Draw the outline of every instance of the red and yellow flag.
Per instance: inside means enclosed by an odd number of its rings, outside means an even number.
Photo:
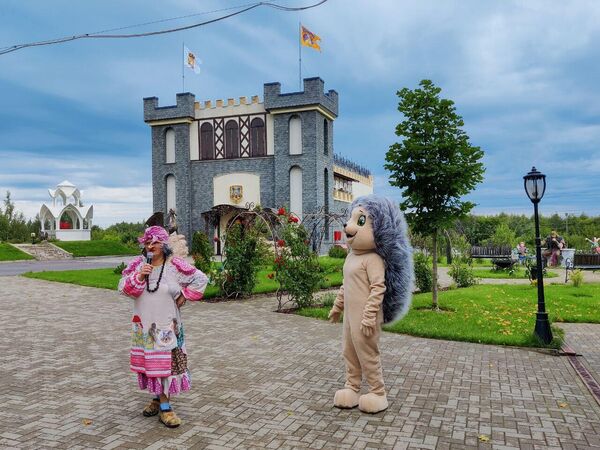
[[[303,26],[301,26],[300,35],[300,39],[303,46],[310,47],[319,51],[321,50],[319,43],[321,39],[319,36],[313,33]]]

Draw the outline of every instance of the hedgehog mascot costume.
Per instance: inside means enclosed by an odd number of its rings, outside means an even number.
[[[331,322],[337,322],[343,312],[343,355],[346,365],[346,386],[335,393],[334,405],[339,408],[353,408],[358,406],[361,411],[368,413],[376,413],[386,409],[388,405],[383,378],[379,346],[381,324],[395,321],[407,312],[410,306],[413,281],[413,267],[412,250],[407,234],[406,222],[398,206],[389,199],[373,195],[356,198],[350,208],[350,216],[344,226],[348,246],[351,250],[346,259],[343,268],[343,282],[329,315]],[[363,374],[369,386],[369,393],[360,395]]]

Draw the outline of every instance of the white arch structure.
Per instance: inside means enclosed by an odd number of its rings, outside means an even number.
[[[56,239],[65,241],[82,240],[90,240],[93,215],[93,205],[86,206],[82,206],[81,197],[81,192],[71,183],[66,180],[56,186],[55,190],[49,189],[49,194],[52,199],[52,204],[42,204],[39,215],[41,224],[41,231]],[[62,218],[66,218],[69,220],[61,221]]]

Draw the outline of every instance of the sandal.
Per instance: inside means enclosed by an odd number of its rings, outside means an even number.
[[[181,425],[181,419],[176,415],[174,411],[170,410],[166,411],[159,411],[159,421],[169,428],[175,428]]]
[[[159,413],[160,405],[160,400],[155,398],[151,400],[151,401],[143,410],[142,412],[143,416],[147,417],[151,417],[156,415]]]

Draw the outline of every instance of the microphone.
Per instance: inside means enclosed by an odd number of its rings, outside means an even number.
[[[153,257],[153,252],[148,251],[146,255],[146,263],[151,265]],[[146,279],[150,278],[149,277],[149,275],[146,275]]]

